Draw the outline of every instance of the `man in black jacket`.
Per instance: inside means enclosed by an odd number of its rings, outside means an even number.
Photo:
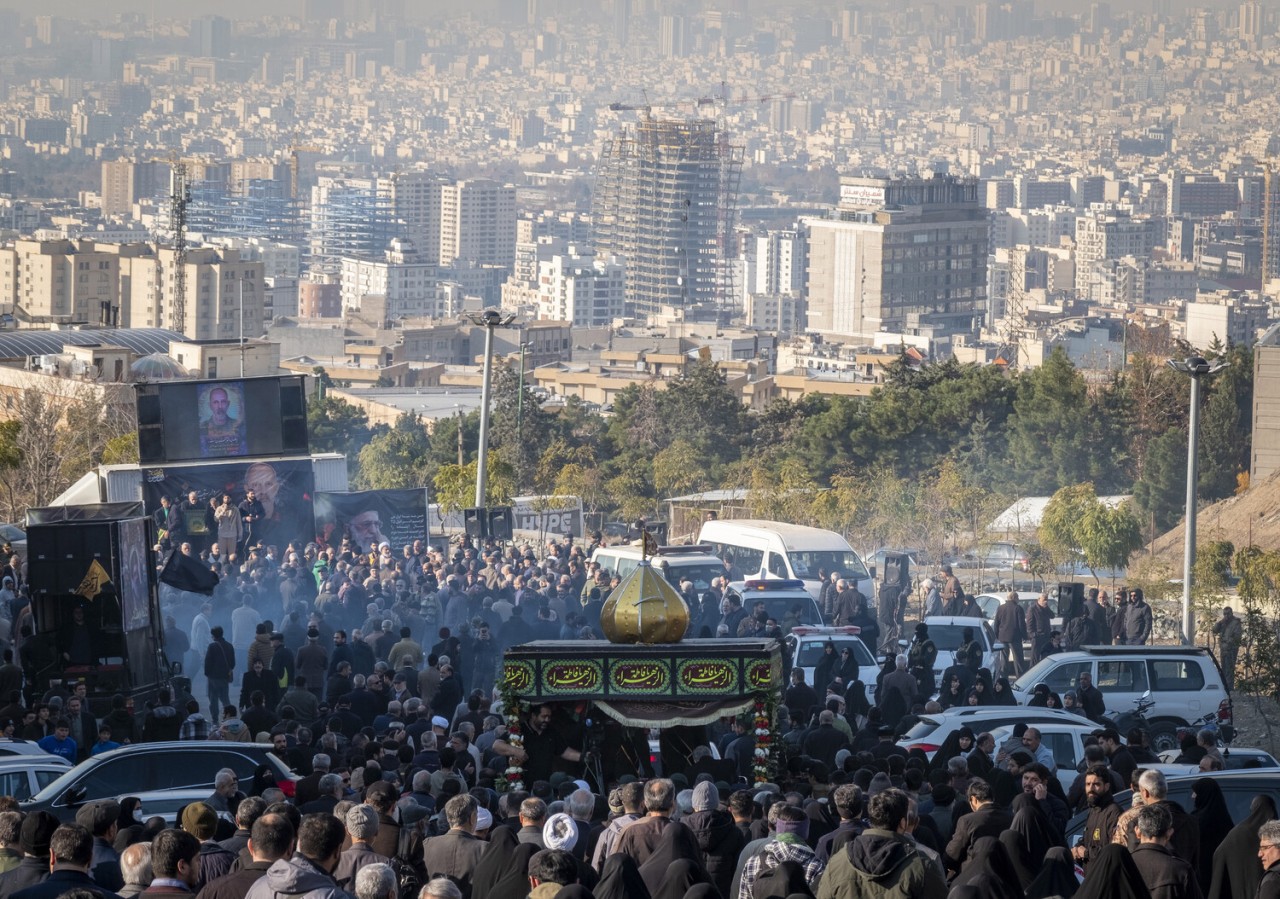
[[[997,610],[993,621],[997,641],[1005,644],[1007,654],[1006,659],[1012,663],[1013,672],[1009,672],[1007,664],[1004,673],[1011,676],[1018,675],[1026,671],[1026,665],[1023,644],[1027,636],[1026,623],[1018,599],[1018,593],[1011,591]]]
[[[49,860],[51,836],[59,827],[59,820],[49,812],[39,811],[30,813],[24,817],[19,833],[19,844],[23,857],[18,866],[0,875],[0,898],[7,899],[25,888],[43,882],[50,874]]]
[[[204,663],[204,672],[208,681],[209,718],[213,721],[220,721],[222,708],[230,704],[229,691],[235,667],[235,651],[231,644],[224,639],[224,630],[219,626],[214,626],[210,632],[212,639],[205,652]]]
[[[247,845],[252,861],[246,865],[207,884],[200,894],[207,899],[242,899],[252,885],[262,878],[274,862],[291,856],[295,841],[294,827],[285,816],[273,813],[264,815],[254,822]]]
[[[1089,865],[1111,841],[1121,810],[1113,798],[1110,774],[1105,765],[1095,765],[1086,772],[1085,791],[1089,809],[1081,841],[1072,849],[1072,857],[1087,870]]]
[[[975,780],[968,786],[967,797],[971,811],[959,819],[952,838],[946,847],[944,858],[947,869],[958,872],[963,866],[977,840],[986,836],[997,837],[1012,824],[1012,817],[1007,809],[996,806],[991,785],[982,780]]]
[[[87,829],[77,824],[63,824],[54,831],[49,842],[49,855],[53,863],[48,876],[41,882],[11,894],[16,899],[53,899],[73,890],[85,890],[102,899],[118,899],[117,895],[93,882],[88,873],[93,854],[93,838]]]
[[[1137,815],[1135,827],[1138,843],[1132,852],[1132,858],[1153,899],[1201,899],[1202,895],[1195,870],[1188,862],[1173,855],[1169,847],[1173,829],[1172,818],[1166,809],[1158,804],[1141,808]]]

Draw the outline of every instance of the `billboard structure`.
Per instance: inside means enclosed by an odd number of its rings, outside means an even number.
[[[512,498],[513,526],[517,539],[527,539],[528,535],[537,534],[540,538],[569,536],[582,538],[585,533],[581,498],[574,496],[527,496]],[[431,525],[445,532],[465,532],[464,510],[446,511],[434,504],[429,507]]]
[[[313,504],[314,480],[311,459],[265,459],[252,461],[225,461],[194,465],[175,465],[143,468],[143,496],[149,514],[160,508],[160,499],[164,495],[183,507],[190,493],[195,492],[204,516],[189,508],[183,511],[184,532],[171,534],[174,544],[189,541],[197,551],[206,549],[218,533],[211,509],[224,494],[229,494],[234,505],[244,500],[248,490],[253,490],[264,508],[262,518],[251,526],[242,543],[246,545],[272,545],[282,552],[290,543],[300,550],[315,539]]]
[[[146,465],[231,458],[303,455],[309,452],[304,377],[299,375],[231,380],[158,382],[135,384],[139,430],[140,463]]]
[[[385,540],[395,552],[416,540],[426,540],[428,536],[428,511],[426,489],[403,489],[337,493],[321,492],[316,494],[314,504],[316,536],[322,545],[339,545],[345,536],[363,552],[369,552]]]

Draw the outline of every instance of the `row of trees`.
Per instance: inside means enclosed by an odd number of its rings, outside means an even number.
[[[577,494],[588,509],[627,518],[659,512],[662,498],[716,488],[738,488],[754,514],[858,532],[876,543],[942,548],[957,532],[975,533],[1011,499],[1087,484],[1096,495],[1132,493],[1145,536],[1175,524],[1184,504],[1189,382],[1154,356],[1137,356],[1126,370],[1090,384],[1059,349],[1039,368],[1022,372],[950,361],[916,367],[902,359],[890,366],[885,384],[864,399],[809,394],[797,401],[777,401],[762,411],[747,411],[716,364],[701,360],[664,385],[632,385],[620,393],[609,416],[598,415],[573,399],[557,412],[543,410],[527,388],[522,399],[515,370],[501,365],[495,375],[489,466],[492,502],[520,493]],[[348,453],[356,485],[369,488],[431,485],[443,505],[470,505],[479,413],[438,421],[431,434],[417,417],[407,414],[392,428],[370,428],[363,414],[337,399],[325,399],[311,407],[312,446]],[[1224,356],[1231,364],[1207,384],[1201,427],[1200,496],[1209,502],[1229,495],[1240,486],[1249,461],[1252,353],[1239,347],[1211,347],[1208,357]]]

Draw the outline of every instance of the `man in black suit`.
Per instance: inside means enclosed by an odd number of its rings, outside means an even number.
[[[977,840],[986,836],[997,837],[1012,824],[1012,817],[1007,809],[996,806],[991,785],[983,780],[975,780],[968,786],[967,795],[970,811],[959,819],[952,838],[945,849],[945,863],[949,871],[959,872]]]

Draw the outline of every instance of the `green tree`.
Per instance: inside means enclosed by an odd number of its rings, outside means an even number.
[[[1059,565],[1079,558],[1081,546],[1079,527],[1081,521],[1098,503],[1093,483],[1083,483],[1060,489],[1052,496],[1043,513],[1037,535],[1040,544]]]
[[[1207,591],[1222,591],[1229,587],[1228,577],[1231,570],[1232,559],[1235,553],[1234,545],[1229,541],[1216,540],[1198,545],[1193,572],[1194,586]]]
[[[456,464],[442,466],[435,475],[433,481],[436,502],[442,512],[448,514],[474,505],[478,472],[475,460],[460,466]],[[487,456],[485,506],[508,504],[514,494],[515,482],[514,468],[503,457],[499,451],[492,451]]]
[[[360,451],[369,441],[371,434],[367,412],[335,396],[327,395],[322,398],[310,397],[307,407],[307,417],[310,445],[313,452],[341,453],[351,461],[355,461]]]
[[[679,437],[654,457],[652,466],[654,487],[660,497],[666,497],[698,491],[706,487],[705,470],[702,466],[702,456],[689,440]]]
[[[1222,354],[1229,364],[1219,373],[1202,381],[1208,393],[1201,417],[1199,443],[1199,494],[1202,499],[1212,502],[1235,494],[1238,474],[1249,470],[1251,457],[1253,382],[1252,352],[1245,348],[1232,347]]]
[[[373,437],[359,453],[359,470],[354,483],[361,489],[394,489],[424,487],[429,483],[425,462],[430,448],[430,443],[425,426],[417,413],[404,413],[392,428]]]
[[[1126,567],[1130,557],[1143,543],[1139,522],[1126,505],[1110,507],[1096,500],[1080,520],[1077,527],[1079,545],[1083,552],[1085,561],[1097,580],[1097,569],[1110,569],[1115,570]]]
[[[1084,379],[1072,364],[1061,347],[1056,347],[1042,366],[1021,376],[1008,433],[1008,483],[1023,495],[1041,495],[1051,493],[1064,486],[1089,482],[1108,482],[1113,473],[1105,444],[1095,442],[1094,435],[1098,429],[1099,410],[1092,403]]]
[[[1169,529],[1180,520],[1185,510],[1187,435],[1185,430],[1174,429],[1161,434],[1150,442],[1143,473],[1133,486],[1134,502],[1143,515],[1144,521],[1154,519],[1155,528],[1162,531]]]

